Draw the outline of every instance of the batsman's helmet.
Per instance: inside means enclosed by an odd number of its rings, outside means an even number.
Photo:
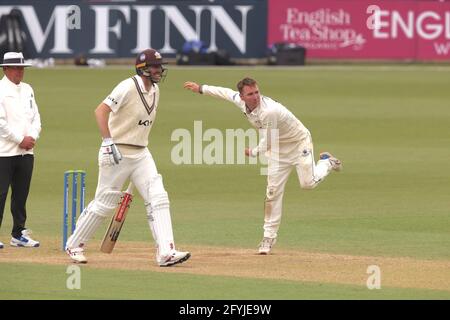
[[[160,66],[162,70],[161,73],[161,80],[166,76],[167,70],[164,66],[167,63],[163,61],[163,59],[160,53],[153,49],[146,49],[137,55],[135,66],[137,75],[148,77],[154,84],[160,81],[160,79],[153,78],[150,69],[151,66]]]

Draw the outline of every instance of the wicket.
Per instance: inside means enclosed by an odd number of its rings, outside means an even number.
[[[63,221],[63,235],[62,250],[65,250],[65,246],[69,235],[68,233],[69,225],[69,181],[72,176],[72,195],[71,204],[72,202],[71,211],[71,220],[70,224],[71,230],[70,235],[74,232],[76,224],[77,213],[78,195],[78,175],[80,175],[80,193],[79,210],[80,214],[83,212],[85,204],[85,184],[86,172],[82,170],[69,170],[64,173],[64,198]]]

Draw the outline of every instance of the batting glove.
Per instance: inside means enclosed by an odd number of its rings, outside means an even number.
[[[100,165],[113,166],[111,165],[119,164],[120,160],[122,160],[122,156],[119,150],[112,140],[112,138],[104,138],[102,144],[101,143],[100,161]]]

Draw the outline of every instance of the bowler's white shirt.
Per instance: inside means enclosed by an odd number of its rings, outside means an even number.
[[[240,97],[239,92],[226,88],[206,85],[202,85],[202,93],[208,95],[218,97],[234,103],[245,115],[252,126],[258,129],[267,129],[265,130],[260,130],[261,134],[260,141],[257,147],[252,150],[252,155],[255,156],[259,153],[263,153],[271,148],[271,142],[268,140],[270,136],[274,136],[278,137],[278,144],[281,149],[284,144],[296,142],[300,142],[310,135],[308,129],[285,107],[281,104],[265,96],[261,96],[260,103],[253,111],[249,113],[244,101]],[[275,136],[267,131],[273,129],[278,129]]]
[[[0,156],[13,156],[27,154],[33,154],[33,149],[27,151],[19,147],[25,136],[30,136],[37,140],[41,129],[41,124],[40,117],[33,90],[30,85],[23,82],[17,85],[4,76],[0,81]]]

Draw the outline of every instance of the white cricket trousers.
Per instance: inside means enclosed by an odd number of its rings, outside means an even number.
[[[123,155],[123,158],[118,165],[108,166],[100,166],[99,170],[98,183],[94,200],[88,205],[82,215],[78,218],[76,229],[71,237],[67,240],[67,248],[73,248],[84,245],[93,235],[98,227],[104,219],[112,214],[114,210],[110,210],[115,206],[111,196],[104,196],[109,194],[113,195],[122,189],[125,182],[129,179],[134,185],[143,199],[146,207],[147,217],[149,226],[158,249],[157,257],[169,254],[175,248],[169,206],[169,201],[167,193],[163,185],[161,176],[158,172],[152,156],[149,150],[146,147],[143,151],[135,155]]]
[[[313,189],[331,172],[332,168],[329,160],[319,160],[316,165],[314,161],[313,144],[310,134],[304,141],[280,145],[279,148],[280,152],[276,156],[272,154],[268,161],[268,172],[265,205],[264,232],[264,237],[272,238],[276,238],[278,230],[280,225],[282,213],[282,202],[286,183],[293,168],[296,169],[301,189]]]

